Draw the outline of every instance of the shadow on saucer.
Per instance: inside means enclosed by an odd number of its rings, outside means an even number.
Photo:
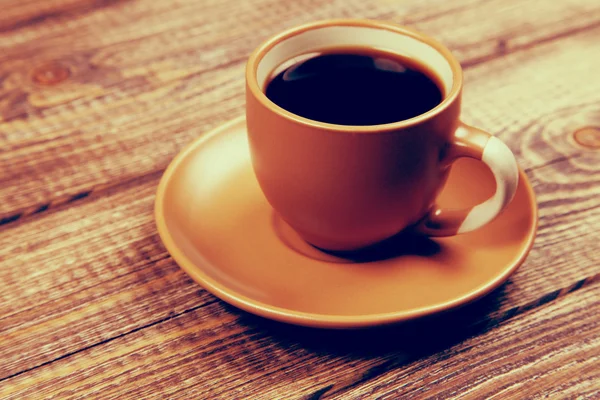
[[[453,310],[414,320],[381,327],[346,330],[323,329],[301,327],[273,321],[249,314],[226,304],[227,309],[240,316],[239,323],[246,326],[254,335],[267,337],[271,341],[284,348],[302,348],[318,355],[327,355],[349,357],[353,359],[364,359],[394,355],[394,364],[403,365],[446,349],[469,338],[481,334],[500,322],[491,315],[498,308],[504,296],[505,284],[483,298]]]
[[[337,263],[363,263],[381,261],[405,255],[413,255],[427,257],[437,255],[443,251],[442,246],[432,239],[425,235],[415,233],[409,229],[403,231],[385,240],[368,247],[354,251],[335,251],[325,250],[312,245],[307,242],[288,224],[276,213],[272,213],[272,226],[278,237],[286,246],[300,254],[315,260]]]
[[[359,250],[351,251],[333,251],[317,248],[320,251],[333,256],[348,260],[350,262],[370,262],[384,260],[406,255],[416,255],[426,257],[438,254],[441,250],[441,246],[429,237],[424,235],[404,231],[396,235],[373,245]]]

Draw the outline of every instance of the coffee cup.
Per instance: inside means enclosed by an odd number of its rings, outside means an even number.
[[[253,169],[264,195],[275,211],[310,244],[323,249],[337,251],[355,250],[372,245],[407,229],[432,236],[448,236],[473,231],[492,221],[512,200],[518,185],[518,168],[513,154],[502,141],[486,132],[463,123],[460,119],[461,95],[463,81],[461,65],[446,47],[430,37],[393,23],[364,20],[327,20],[292,28],[265,41],[250,55],[246,69],[246,121]],[[407,119],[375,124],[355,124],[333,123],[299,115],[277,104],[266,95],[267,86],[282,67],[312,55],[360,47],[388,53],[421,65],[434,75],[441,92],[440,102],[432,108]],[[448,176],[452,163],[462,157],[476,158],[488,166],[495,180],[496,190],[492,197],[477,205],[455,210],[440,208],[435,202]]]

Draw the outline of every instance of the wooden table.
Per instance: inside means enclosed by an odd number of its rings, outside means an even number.
[[[201,399],[448,398],[600,398],[600,2],[593,0],[530,1],[520,0],[253,0],[2,0],[0,4],[0,393],[2,399],[80,398]],[[539,203],[539,233],[529,258],[507,284],[483,300],[452,313],[391,328],[354,332],[335,332],[295,328],[254,317],[217,300],[186,276],[168,255],[156,232],[152,211],[158,180],[169,162],[185,144],[244,111],[243,65],[250,51],[269,35],[303,22],[332,17],[358,17],[390,20],[416,28],[442,40],[457,56],[465,67],[464,121],[493,132],[509,144],[533,184]]]

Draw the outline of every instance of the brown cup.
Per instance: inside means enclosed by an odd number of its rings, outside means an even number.
[[[460,65],[448,49],[433,39],[409,29],[390,23],[364,20],[328,20],[296,27],[267,40],[250,55],[246,71],[246,120],[253,167],[262,191],[276,212],[309,243],[327,250],[353,250],[371,245],[396,234],[408,227],[432,236],[447,236],[474,230],[493,220],[513,198],[518,182],[518,168],[513,154],[503,142],[487,133],[459,121],[463,79]],[[413,58],[434,72],[443,86],[444,100],[432,110],[410,119],[382,125],[360,126],[337,125],[315,121],[290,113],[269,100],[263,92],[276,67],[299,56],[342,46],[357,46],[375,48]],[[460,157],[470,157],[480,160],[489,166],[496,180],[496,192],[491,198],[474,207],[457,210],[443,210],[434,203],[447,178],[451,164]]]

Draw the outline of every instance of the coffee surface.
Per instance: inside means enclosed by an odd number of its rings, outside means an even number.
[[[267,85],[265,93],[271,101],[290,112],[312,120],[341,125],[378,125],[410,119],[435,108],[443,99],[442,92],[427,69],[413,60],[381,51],[357,48],[321,53],[285,68],[274,76]]]

